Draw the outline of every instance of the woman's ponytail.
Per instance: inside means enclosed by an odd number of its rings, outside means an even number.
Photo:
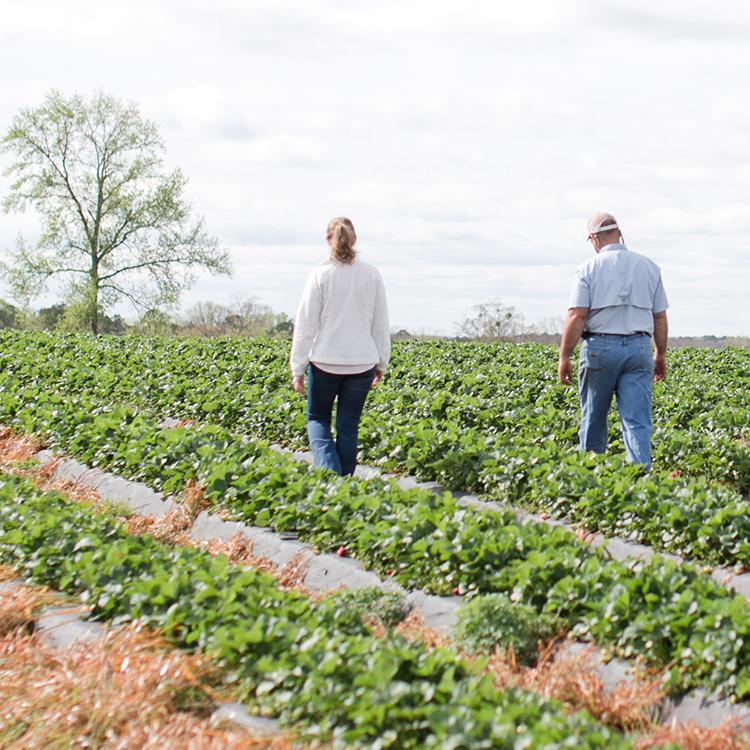
[[[349,264],[354,260],[356,253],[354,247],[356,243],[356,234],[352,222],[347,218],[341,216],[330,221],[327,230],[327,238],[332,248],[332,254],[334,259],[342,263]]]

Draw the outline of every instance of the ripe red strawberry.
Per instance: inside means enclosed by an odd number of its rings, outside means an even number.
[[[453,590],[453,594],[457,596],[459,596],[462,594],[461,590],[459,586],[456,586]]]
[[[680,470],[676,470],[672,472],[670,476],[674,479],[679,477],[683,474],[682,473]]]
[[[336,554],[340,557],[347,557],[348,554],[347,549],[345,546],[340,546],[337,550]]]

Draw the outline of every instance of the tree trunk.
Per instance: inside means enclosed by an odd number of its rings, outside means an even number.
[[[89,288],[86,292],[84,303],[85,304],[86,324],[94,335],[98,335],[99,331],[98,308],[99,283],[98,264],[92,268],[90,274]]]

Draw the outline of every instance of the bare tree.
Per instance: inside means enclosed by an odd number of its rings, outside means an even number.
[[[456,325],[458,334],[465,337],[486,340],[492,340],[513,337],[523,334],[526,329],[523,315],[513,307],[506,305],[498,299],[493,299],[477,305],[472,308],[472,314]]]
[[[254,336],[285,336],[291,332],[291,320],[283,313],[276,313],[268,306],[258,302],[255,297],[243,299],[236,299],[230,307],[212,302],[198,302],[187,311],[183,321],[183,327],[190,333],[206,336],[229,335]]]
[[[204,336],[215,336],[220,335],[225,332],[224,328],[227,317],[231,314],[229,308],[214,302],[209,301],[207,302],[198,302],[191,307],[187,312],[185,319],[185,325],[195,333]]]
[[[562,334],[566,322],[566,318],[562,316],[552,316],[544,318],[529,326],[528,333],[543,335],[557,335]]]
[[[236,300],[225,320],[225,324],[231,333],[250,336],[257,336],[266,334],[276,323],[277,316],[269,306],[258,302],[255,297]]]
[[[194,271],[202,268],[214,274],[230,274],[229,255],[205,230],[202,218],[191,219],[191,207],[182,196],[186,181],[179,169],[165,172],[162,157],[164,146],[154,124],[142,118],[134,105],[126,104],[100,91],[87,100],[77,95],[66,97],[52,90],[41,107],[19,111],[0,144],[1,149],[15,158],[4,174],[13,178],[9,195],[4,202],[6,212],[32,206],[42,217],[43,229],[37,244],[29,247],[22,237],[3,268],[17,296],[28,299],[42,292],[48,279],[58,275],[69,282],[72,299],[83,308],[86,326],[97,333],[99,312],[120,300],[128,299],[139,312],[176,302],[182,292],[192,284]]]

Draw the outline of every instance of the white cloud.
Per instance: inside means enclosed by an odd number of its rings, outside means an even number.
[[[742,94],[750,77],[750,63],[743,46],[750,29],[750,7],[725,0],[708,6],[695,0],[613,2],[533,0],[519,4],[494,3],[380,2],[236,0],[111,3],[38,1],[5,8],[0,44],[6,78],[0,123],[8,123],[19,106],[36,104],[50,87],[86,92],[99,86],[136,103],[162,127],[170,164],[179,165],[190,179],[189,194],[210,228],[234,253],[237,271],[234,280],[200,279],[184,304],[216,294],[251,294],[292,313],[304,277],[323,250],[322,232],[329,217],[345,213],[355,220],[363,249],[387,276],[394,320],[405,327],[448,330],[476,302],[499,296],[523,310],[530,319],[559,315],[566,304],[572,272],[592,252],[585,242],[585,220],[600,207],[616,213],[633,248],[651,255],[663,266],[671,302],[674,333],[750,333],[746,299],[750,280],[745,226],[750,218],[750,108]],[[0,217],[0,247],[12,241],[19,228],[33,233],[29,215]]]

